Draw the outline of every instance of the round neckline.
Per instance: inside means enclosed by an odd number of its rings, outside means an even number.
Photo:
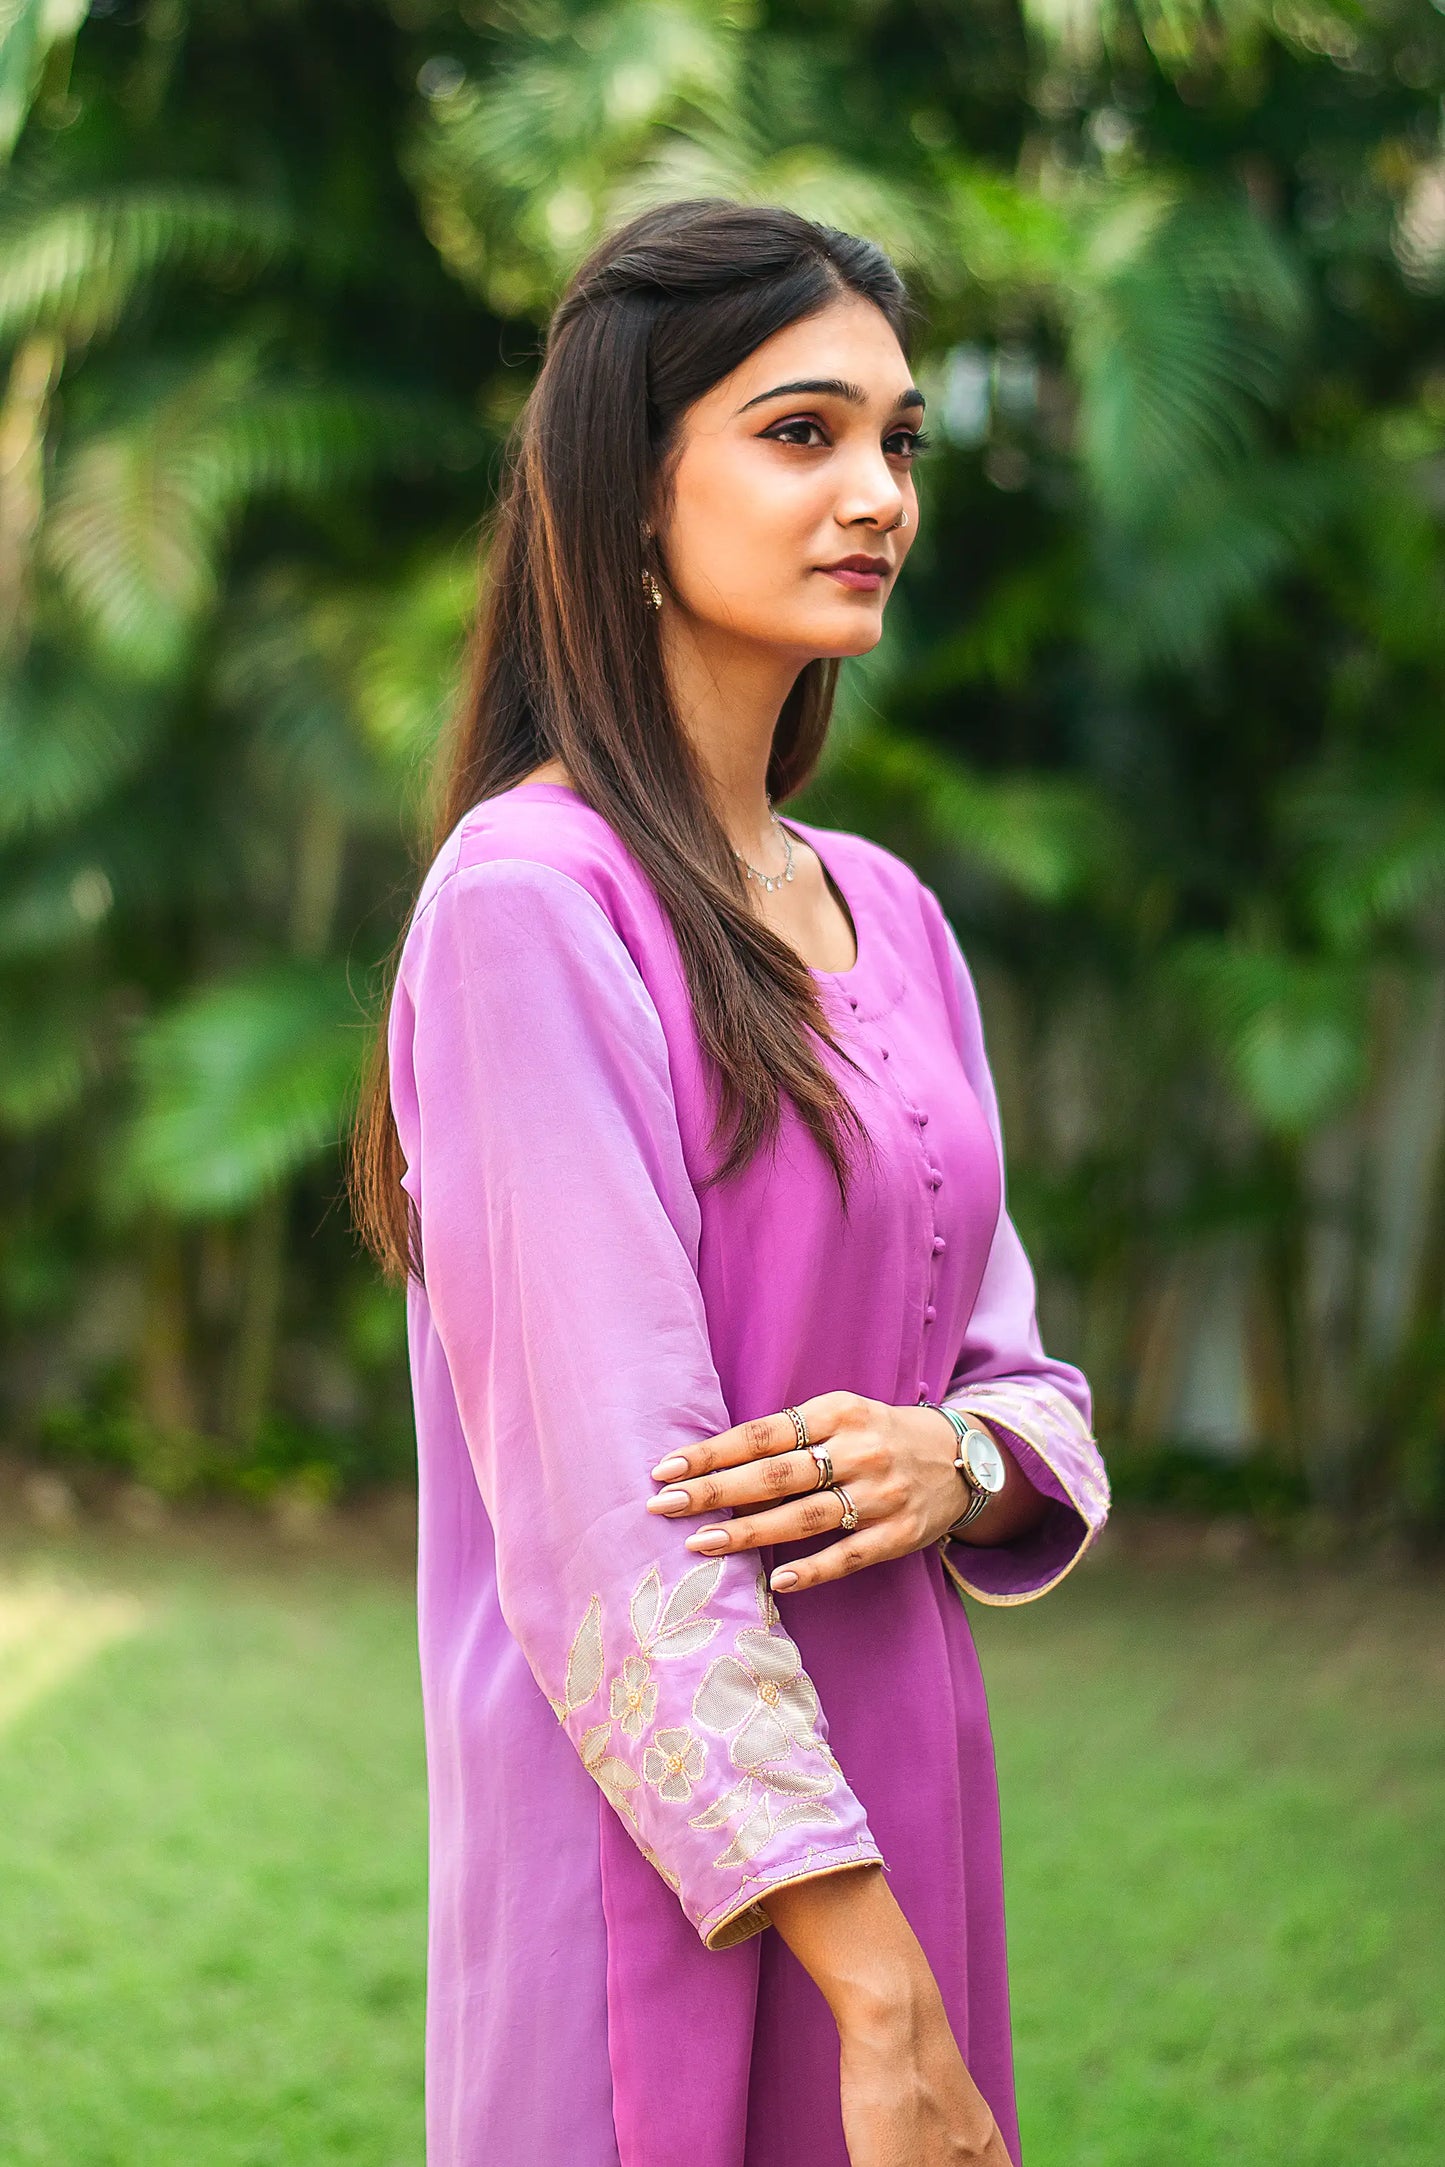
[[[817,857],[827,883],[835,890],[850,923],[855,944],[855,958],[853,964],[843,971],[828,970],[810,965],[806,966],[814,977],[829,982],[851,981],[857,979],[864,962],[864,948],[860,917],[853,898],[817,846],[813,838],[818,831],[808,823],[791,818],[781,823],[799,832]]]
[[[805,967],[815,979],[831,984],[855,983],[860,978],[865,960],[865,953],[860,916],[853,897],[843,882],[818,849],[814,837],[818,831],[810,824],[791,817],[784,824],[798,832],[817,857],[827,883],[834,889],[851,924],[855,946],[855,962],[844,971],[828,970],[805,963]],[[503,796],[524,790],[551,792],[583,804],[587,802],[572,785],[545,778],[525,778],[494,795]]]

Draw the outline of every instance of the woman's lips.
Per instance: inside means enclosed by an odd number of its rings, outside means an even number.
[[[844,586],[861,591],[875,591],[883,586],[885,575],[880,572],[864,570],[848,566],[819,567],[828,576]]]

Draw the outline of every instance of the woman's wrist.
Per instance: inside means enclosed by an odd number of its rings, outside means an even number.
[[[1004,1488],[992,1495],[966,1528],[949,1527],[947,1539],[984,1548],[1004,1544],[1033,1532],[1049,1511],[1049,1500],[1041,1495],[1029,1481],[1008,1443],[986,1420],[968,1411],[966,1420],[985,1431],[997,1447],[1005,1468]]]

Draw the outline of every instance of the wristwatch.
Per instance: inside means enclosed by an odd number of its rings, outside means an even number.
[[[970,1501],[964,1513],[946,1532],[950,1537],[967,1528],[982,1511],[991,1497],[999,1493],[1005,1485],[1006,1467],[998,1445],[988,1432],[954,1408],[936,1403],[926,1403],[944,1415],[953,1427],[958,1444],[954,1466],[970,1492]]]

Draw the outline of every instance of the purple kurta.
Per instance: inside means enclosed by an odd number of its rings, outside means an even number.
[[[482,803],[459,824],[430,870],[406,941],[391,1020],[392,1088],[427,1272],[408,1300],[420,1472],[419,1627],[431,1812],[427,2089],[428,2167],[844,2167],[836,2032],[825,2004],[756,1901],[771,1886],[881,1858],[938,1979],[959,2045],[1017,2160],[996,1771],[985,1696],[961,1588],[991,1604],[1030,1601],[1061,1580],[1103,1523],[1110,1502],[1082,1375],[1040,1348],[1031,1271],[1003,1205],[1001,1143],[971,978],[935,895],[900,858],[864,838],[795,821],[846,900],[858,938],[854,969],[813,975],[859,1074],[822,1050],[869,1132],[845,1222],[830,1167],[788,1103],[779,1144],[728,1186],[706,1189],[711,1103],[674,935],[643,872],[609,824],[566,785],[528,781]],[[646,1512],[653,1463],[676,1447],[837,1388],[900,1406],[943,1397],[999,1426],[1050,1508],[1038,1530],[1005,1547],[943,1542],[817,1590],[770,1598],[765,1569],[829,1539],[705,1561],[683,1539],[719,1514],[669,1521]]]

